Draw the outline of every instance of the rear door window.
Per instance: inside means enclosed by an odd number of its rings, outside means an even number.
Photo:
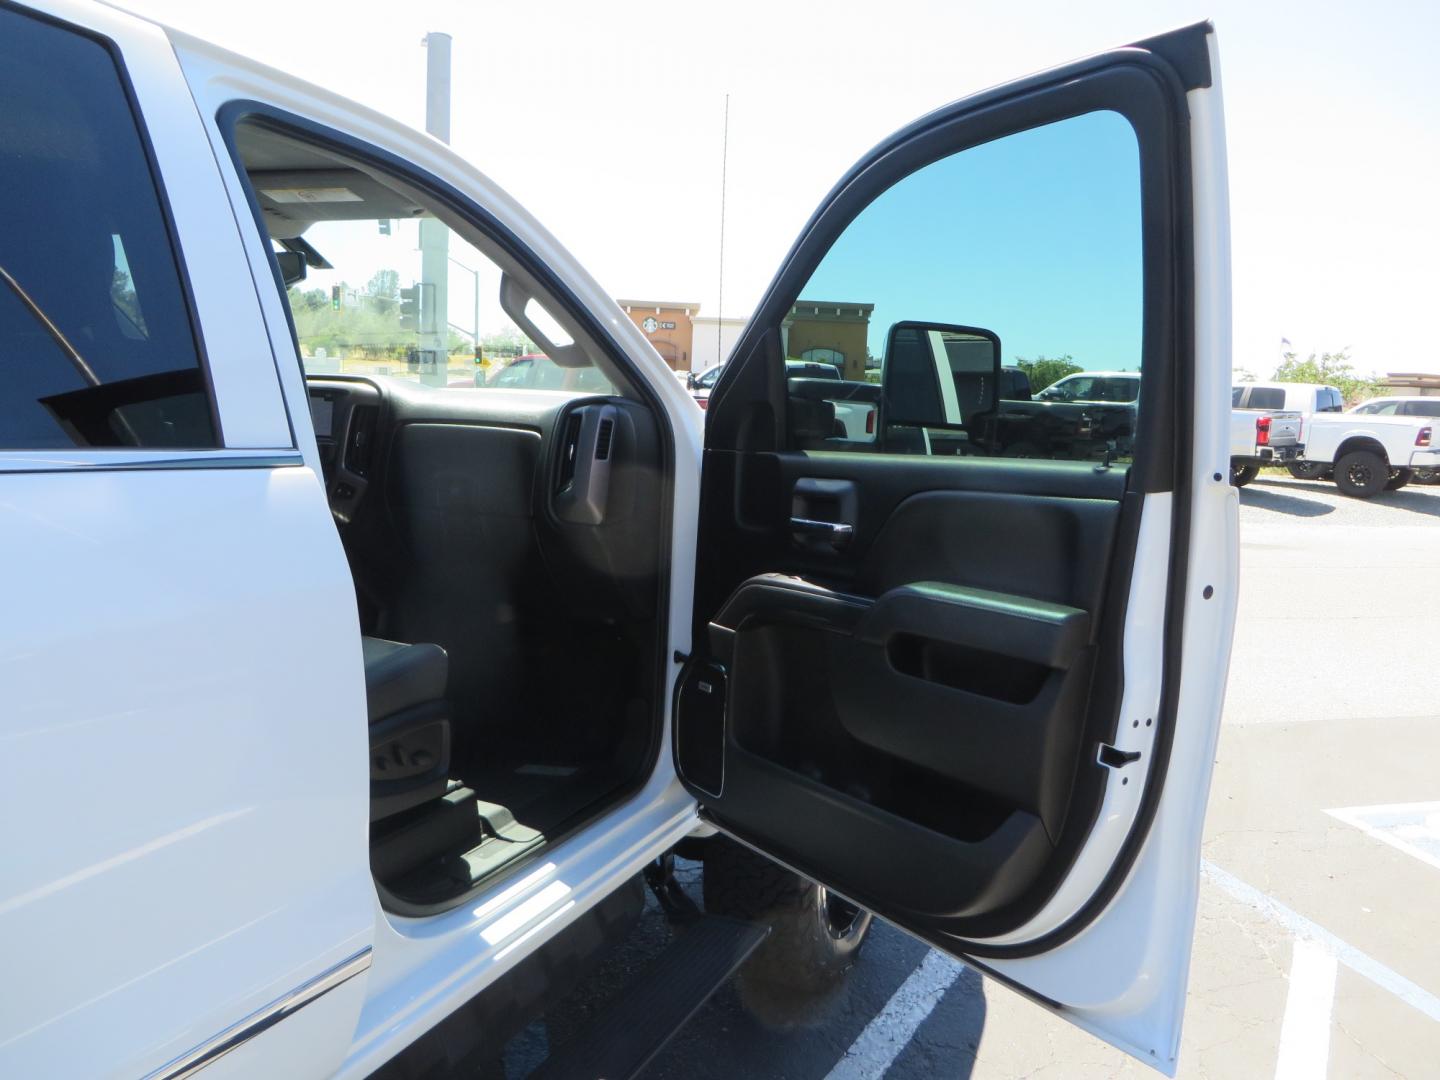
[[[155,448],[214,448],[219,436],[177,262],[155,180],[115,60],[103,45],[79,34],[0,7],[0,329],[0,449]]]
[[[1405,402],[1401,410],[1402,414],[1407,415],[1430,417],[1440,417],[1440,397],[1432,400]]]

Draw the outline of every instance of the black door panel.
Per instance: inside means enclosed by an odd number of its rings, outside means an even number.
[[[724,723],[681,691],[676,762],[683,778],[704,791],[706,813],[738,835],[756,837],[798,867],[826,866],[828,883],[863,903],[946,928],[992,915],[1028,895],[1060,847],[1089,725],[1102,610],[1123,504],[1124,468],[975,458],[945,460],[797,452],[742,455],[707,452],[705,506],[746,509],[744,527],[711,525],[727,542],[706,545],[711,575],[722,565],[736,586],[702,629],[708,659],[726,673]],[[854,526],[851,535],[833,543],[794,528],[793,518],[801,512]],[[718,684],[715,668],[696,668],[707,685]],[[931,854],[915,865],[916,844]]]

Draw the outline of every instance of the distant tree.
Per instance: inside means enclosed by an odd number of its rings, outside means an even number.
[[[1240,368],[1232,369],[1232,382],[1247,383],[1252,383],[1257,381],[1257,377],[1250,369]]]
[[[1016,356],[1015,365],[1026,373],[1032,392],[1037,392],[1066,376],[1084,370],[1081,366],[1075,363],[1071,355],[1067,354],[1061,357],[1052,358],[1041,355],[1031,359]]]
[[[1293,352],[1284,353],[1282,362],[1275,371],[1274,381],[1328,384],[1339,389],[1348,407],[1366,398],[1387,394],[1388,390],[1380,379],[1356,375],[1347,347],[1333,353],[1311,354],[1302,360]]]
[[[388,314],[396,311],[399,295],[399,273],[392,269],[381,269],[372,276],[367,285],[366,292],[371,308],[383,314]]]

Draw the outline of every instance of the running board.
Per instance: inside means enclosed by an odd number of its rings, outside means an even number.
[[[613,1003],[560,1047],[532,1075],[531,1080],[623,1080],[635,1076],[698,1010],[717,988],[723,985],[768,934],[768,927],[708,914],[687,925],[665,951],[615,996]]]

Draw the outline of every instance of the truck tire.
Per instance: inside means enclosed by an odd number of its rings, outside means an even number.
[[[1345,454],[1335,462],[1334,479],[1339,490],[1345,495],[1358,498],[1370,498],[1384,489],[1389,480],[1390,470],[1387,462],[1379,455],[1367,450],[1355,450]]]
[[[1293,478],[1304,480],[1313,480],[1324,479],[1327,471],[1323,463],[1311,462],[1292,462],[1286,466],[1289,473]]]
[[[1434,485],[1440,482],[1440,470],[1429,468],[1417,468],[1412,471],[1412,482],[1417,484],[1426,485]]]
[[[1398,490],[1410,483],[1413,477],[1413,471],[1408,468],[1392,469],[1384,490],[1391,491]]]
[[[782,993],[808,996],[823,993],[833,987],[855,963],[872,921],[871,913],[853,906],[827,890],[722,835],[707,842],[702,887],[706,911],[771,926],[771,933],[742,968],[742,977]]]
[[[1252,464],[1240,464],[1232,463],[1230,467],[1230,483],[1237,488],[1242,488],[1255,479],[1258,474],[1259,466]]]

